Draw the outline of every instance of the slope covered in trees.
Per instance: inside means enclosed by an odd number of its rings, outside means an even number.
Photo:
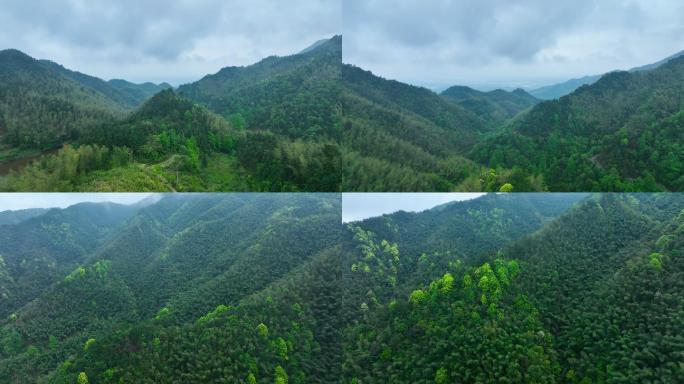
[[[507,184],[512,185],[516,191],[544,191],[543,180],[516,167],[488,168],[468,158],[471,150],[487,135],[499,129],[499,125],[536,103],[535,99],[521,90],[510,92],[503,91],[481,92],[465,87],[453,87],[439,95],[427,89],[384,79],[354,66],[344,64],[342,79],[344,169],[342,189],[348,191],[497,191]]]
[[[497,134],[479,144],[472,153],[472,158],[493,167],[520,167],[531,173],[542,175],[550,190],[567,191],[676,190],[683,190],[682,168],[684,164],[683,107],[681,95],[684,90],[684,57],[671,61],[651,71],[630,72],[612,72],[593,85],[583,87],[560,100],[541,103]]]
[[[6,211],[0,212],[0,225],[11,224],[17,224],[31,218],[41,215],[47,211],[47,209],[39,208],[31,208],[33,209],[28,209],[12,211]]]
[[[3,117],[2,143],[14,146],[43,149],[52,148],[77,136],[79,132],[97,123],[111,118],[124,112],[124,107],[96,89],[87,87],[70,77],[65,76],[63,71],[57,69],[53,66],[34,59],[17,50],[0,50],[0,113]]]
[[[9,172],[9,176],[0,176],[0,189],[11,191],[201,191],[209,190],[250,191],[339,191],[343,161],[338,145],[340,134],[339,77],[341,62],[341,36],[336,36],[302,53],[285,57],[270,57],[248,67],[228,67],[195,83],[184,85],[174,92],[165,84],[134,84],[121,80],[105,81],[66,69],[56,63],[35,60],[16,51],[4,53],[7,78],[7,109],[0,108],[1,161],[40,155],[39,150],[66,145],[60,150],[44,156],[18,172]],[[13,87],[24,90],[31,97],[68,103],[64,108],[38,107],[15,96],[16,92]],[[34,119],[42,113],[55,121],[43,124]],[[103,112],[91,118],[83,110]],[[23,116],[25,124],[17,124],[16,115]]]
[[[522,111],[538,103],[540,101],[522,89],[516,89],[510,92],[504,90],[498,89],[487,92],[483,92],[464,86],[452,86],[439,94],[453,101],[472,111],[485,120],[492,123],[499,124],[513,117]]]
[[[261,377],[272,376],[285,369],[292,376],[297,370],[325,372],[330,359],[328,333],[332,332],[327,324],[314,327],[321,320],[313,315],[328,310],[328,302],[341,292],[334,290],[337,252],[333,251],[341,232],[339,197],[332,195],[294,194],[235,194],[231,195],[190,195],[168,196],[148,207],[110,208],[102,217],[118,216],[122,210],[135,210],[134,214],[74,263],[55,260],[62,268],[62,275],[35,298],[11,313],[2,316],[0,362],[0,380],[15,382],[75,382],[82,372],[93,382],[176,382],[202,382],[213,375],[220,375],[227,383],[231,377],[245,378],[250,372]],[[231,347],[218,360],[214,342]],[[19,260],[6,258],[10,278],[16,277],[13,268]],[[255,345],[252,351],[242,350],[239,338]],[[220,364],[218,372],[206,365],[210,361]],[[322,359],[321,366],[311,365],[317,359]],[[87,236],[77,235],[79,239],[94,241]],[[160,345],[166,353],[159,356]],[[184,346],[192,346],[190,355]],[[183,380],[181,370],[188,374]]]
[[[71,270],[82,261],[96,248],[125,220],[135,212],[136,207],[84,203],[61,210],[56,209],[45,211],[34,217],[22,220],[15,224],[0,225],[0,254],[5,268],[7,285],[3,284],[3,292],[0,296],[0,319],[8,316],[15,310],[26,304],[41,294],[44,290]],[[34,215],[35,210],[16,212]]]
[[[54,210],[15,225],[0,226],[19,230],[52,214],[55,225],[65,219],[75,231],[63,249],[85,249],[75,261],[56,254],[52,264],[69,264],[32,299],[28,299],[0,320],[0,380],[9,382],[72,383],[85,378],[91,383],[200,383],[205,382],[246,383],[389,383],[514,382],[539,383],[677,383],[682,381],[684,297],[682,253],[684,217],[684,196],[675,194],[490,194],[476,199],[446,204],[420,213],[401,212],[340,226],[340,195],[292,194],[170,195],[155,203],[130,208],[87,206],[91,215]],[[90,228],[95,213],[112,224],[96,239],[80,235],[76,228]],[[0,290],[16,276],[20,256],[0,262]],[[34,224],[38,245],[59,239],[50,228]],[[118,219],[105,219],[117,211]]]
[[[120,81],[106,82],[98,78],[67,69],[56,63],[46,60],[37,60],[17,50],[0,50],[0,113],[3,117],[3,128],[0,132],[2,143],[25,148],[44,149],[56,147],[67,141],[77,138],[79,134],[100,122],[110,120],[140,105],[145,100],[168,85],[143,84],[139,85]]]
[[[342,102],[344,113],[344,133],[343,144],[345,148],[343,191],[395,191],[450,190],[470,172],[471,164],[461,155],[475,143],[478,133],[486,131],[486,124],[484,120],[456,103],[451,103],[426,89],[412,86],[395,81],[385,80],[359,68],[344,64],[342,71]]]
[[[523,90],[482,92],[459,86],[448,89],[439,96],[429,90],[383,79],[353,66],[345,65],[343,69],[344,143],[345,148],[343,189],[347,191],[520,191],[678,191],[684,188],[682,170],[684,166],[682,104],[684,57],[675,55],[671,60],[628,71],[608,73],[594,84],[585,86],[560,99],[539,103]]]
[[[681,362],[683,334],[681,329],[684,304],[683,267],[681,263],[683,196],[677,194],[659,195],[607,195],[589,196],[545,225],[535,233],[483,252],[476,257],[442,254],[439,270],[408,287],[384,297],[371,290],[361,296],[367,285],[359,288],[358,312],[361,319],[346,331],[344,374],[346,382],[363,383],[387,382],[410,383],[493,382],[564,383],[630,383],[645,382],[678,383],[684,378]],[[356,259],[371,267],[361,274],[368,280],[383,270],[373,257],[368,263],[369,251],[393,266],[391,259],[402,262],[413,257],[414,251],[403,252],[401,243],[374,240],[381,248],[371,246],[366,235],[357,229]],[[428,250],[435,245],[431,238],[421,238],[414,241]],[[424,265],[432,262],[432,258],[420,255]],[[437,232],[441,223],[433,221],[432,230]],[[399,257],[386,259],[385,252]]]
[[[180,95],[196,102],[225,117],[230,121],[250,130],[265,130],[292,138],[338,138],[340,133],[339,114],[339,100],[342,45],[342,36],[336,36],[301,53],[284,57],[271,56],[247,67],[227,67],[194,83],[181,86],[178,90]]]

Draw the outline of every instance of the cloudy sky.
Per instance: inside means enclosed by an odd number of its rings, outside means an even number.
[[[399,210],[414,212],[419,212],[450,201],[456,201],[469,200],[484,195],[481,193],[342,193],[342,216],[343,222],[349,222],[382,215],[382,214],[395,212]]]
[[[133,204],[142,200],[156,194],[150,193],[0,193],[0,211],[27,209],[30,208],[52,208],[54,207],[63,208],[83,202],[112,202],[122,204]]]
[[[229,65],[248,65],[270,55],[286,55],[298,52],[314,42],[341,33],[341,0],[335,0],[42,0],[3,0],[0,9],[0,49],[15,48],[37,58],[51,59],[69,68],[106,79],[119,78],[137,82],[151,81],[178,84],[193,81]]]
[[[616,69],[626,69],[658,61],[684,49],[684,0],[574,0],[570,1],[526,0],[515,1],[503,0],[345,0],[343,9],[344,61],[372,71],[384,77],[437,89],[456,84],[488,89],[499,86],[516,87],[536,87],[587,75],[600,74]]]

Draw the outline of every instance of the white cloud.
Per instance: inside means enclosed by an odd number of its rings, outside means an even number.
[[[372,71],[381,76],[430,87],[442,87],[458,84],[484,87],[493,86],[536,86],[580,76],[601,73],[616,69],[625,69],[654,62],[684,49],[682,38],[684,26],[680,19],[684,13],[684,2],[673,0],[584,0],[562,1],[530,0],[513,2],[502,0],[430,0],[423,1],[346,0],[343,12],[344,61]]]
[[[0,48],[16,48],[34,57],[52,60],[71,68],[107,79],[122,78],[133,81],[168,81],[176,83],[192,81],[230,65],[248,65],[273,54],[284,55],[295,53],[317,40],[341,33],[341,6],[339,0],[144,0],[31,0],[5,0],[0,10],[0,23],[4,32],[0,35]]]

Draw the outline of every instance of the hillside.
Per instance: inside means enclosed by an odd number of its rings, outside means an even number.
[[[32,218],[23,220],[15,224],[0,225],[0,251],[3,267],[7,273],[0,296],[0,318],[5,318],[14,311],[36,298],[46,289],[87,258],[88,254],[104,241],[106,237],[135,212],[135,207],[119,206],[108,204],[94,204],[84,203],[65,209],[52,209]]]
[[[208,75],[194,83],[181,86],[178,90],[179,95],[194,101],[238,124],[249,130],[265,130],[292,138],[338,138],[340,133],[339,118],[339,85],[342,47],[342,36],[336,36],[324,42],[320,42],[298,54],[282,57],[271,56],[247,67],[227,67],[212,75]]]
[[[139,106],[145,101],[161,91],[173,88],[170,84],[166,83],[156,84],[149,82],[139,84],[133,83],[120,79],[113,79],[106,82],[112,87],[116,89],[121,93],[125,95],[128,102],[134,106]]]
[[[523,382],[530,383],[640,382],[679,383],[684,377],[680,364],[683,347],[684,295],[682,253],[684,198],[677,194],[490,194],[471,200],[450,203],[419,213],[398,212],[341,226],[339,194],[176,194],[136,207],[88,205],[53,211],[16,225],[0,226],[24,233],[31,222],[38,247],[49,240],[65,249],[84,249],[76,259],[53,256],[54,279],[0,320],[0,380],[19,383],[72,383],[87,377],[88,383],[200,383],[204,382],[377,383]],[[16,278],[20,256],[0,263],[0,288]],[[93,218],[110,223],[95,240],[77,229],[91,227]],[[54,227],[75,229],[68,238],[52,236]],[[52,226],[36,225],[45,215],[53,215]],[[28,253],[31,243],[18,239]]]
[[[464,86],[454,86],[443,91],[440,95],[454,102],[475,113],[485,121],[496,124],[500,124],[513,117],[522,111],[538,103],[538,99],[521,89],[517,89],[510,92],[499,89],[487,92],[483,92]]]
[[[6,211],[0,212],[0,225],[10,224],[11,225],[18,224],[24,221],[34,217],[39,216],[48,211],[47,209],[37,208],[27,209],[12,211]]]
[[[69,70],[58,64],[47,60],[37,60],[17,50],[0,50],[0,115],[3,116],[4,128],[0,133],[1,142],[7,145],[24,148],[41,149],[53,148],[78,137],[82,132],[103,121],[111,120],[138,106],[155,92],[164,89],[166,85],[145,84],[141,85],[118,81],[108,82],[82,73]]]
[[[487,130],[487,123],[474,113],[454,103],[449,102],[430,90],[384,79],[354,66],[344,64],[342,79],[343,88],[342,95],[344,133],[343,142],[346,151],[343,187],[344,191],[394,191],[449,190],[462,179],[469,163],[461,156],[475,144],[479,134]]]
[[[353,231],[357,248],[350,248],[346,269],[356,276],[350,308],[356,307],[359,321],[345,331],[344,382],[369,383],[499,382],[554,383],[613,382],[634,383],[647,381],[674,383],[681,381],[684,373],[677,362],[683,351],[681,330],[684,299],[681,230],[684,201],[679,195],[603,195],[590,196],[566,211],[559,210],[535,232],[501,247],[494,245],[474,253],[456,245],[443,248],[442,241],[453,236],[396,237],[411,226],[432,233],[454,231],[452,223],[436,220],[432,211],[410,215],[399,213],[355,224]],[[507,221],[490,212],[486,233],[495,238]],[[460,206],[476,214],[475,201],[449,205],[439,212]],[[489,196],[494,206],[511,197],[505,195]],[[456,228],[466,235],[471,228],[466,223]],[[539,202],[552,195],[537,195],[530,198]],[[417,279],[406,279],[404,271],[411,271]],[[559,202],[546,201],[551,206],[563,207]],[[468,244],[478,242],[477,238],[468,237]],[[501,207],[504,216],[511,210]],[[417,267],[405,268],[416,262]]]
[[[54,147],[77,136],[79,132],[97,123],[122,114],[125,108],[107,95],[65,75],[67,71],[34,59],[17,50],[0,50],[0,113],[3,117],[4,129],[2,136],[2,143],[20,147],[43,149]]]
[[[58,119],[70,133],[61,135],[29,119],[26,127],[15,126],[7,113],[0,108],[0,134],[5,131],[6,145],[0,149],[0,176],[0,190],[13,191],[339,191],[341,177],[339,83],[339,68],[341,64],[341,36],[318,43],[307,52],[284,57],[270,57],[248,67],[228,67],[195,83],[185,85],[174,91],[166,84],[156,85],[148,83],[137,85],[121,80],[104,81],[90,76],[68,70],[54,63],[21,56],[25,62],[13,66],[27,72],[29,67],[52,78],[67,88],[64,99],[73,99],[72,88],[85,92],[97,100],[106,100],[123,112],[88,121],[87,127],[63,118]],[[52,141],[41,149],[63,146],[44,154],[34,148],[23,150],[12,137],[22,138],[31,129],[38,129]],[[42,89],[40,77],[34,74],[30,81],[15,80],[19,87]],[[43,112],[25,104],[28,109],[21,113],[29,118]],[[50,106],[44,112],[50,117],[56,116]]]
[[[343,187],[345,191],[564,191],[678,191],[684,188],[681,172],[684,165],[682,126],[682,89],[684,58],[675,54],[670,59],[624,72],[611,72],[592,85],[586,85],[559,99],[541,102],[523,90],[481,92],[464,86],[454,86],[438,95],[426,89],[383,79],[359,68],[348,65],[343,66],[344,150],[344,168]]]
[[[162,84],[158,85],[153,83],[137,84],[118,79],[116,80],[105,81],[96,77],[70,70],[57,63],[47,60],[39,60],[39,63],[52,71],[76,82],[82,87],[92,93],[102,95],[123,108],[128,109],[132,109],[138,107],[146,100],[158,92],[172,87],[169,84]]]
[[[595,84],[583,87],[569,95],[558,100],[541,103],[497,134],[477,146],[471,156],[475,160],[493,167],[520,167],[529,172],[542,175],[549,189],[558,191],[619,190],[627,191],[682,190],[684,186],[681,172],[684,160],[682,128],[684,111],[681,95],[684,90],[684,57],[671,61],[651,71],[627,72],[615,72],[604,76]]]
[[[325,341],[313,327],[315,303],[324,292],[297,285],[303,297],[299,308],[303,328],[289,328],[291,324],[278,320],[277,313],[255,303],[274,303],[272,296],[287,294],[287,300],[291,300],[293,283],[312,284],[310,270],[332,267],[330,250],[339,240],[340,205],[337,196],[306,194],[242,194],[210,195],[169,195],[156,203],[137,210],[100,242],[93,244],[81,258],[69,261],[53,259],[62,273],[33,300],[14,310],[12,315],[4,314],[1,321],[0,380],[15,382],[75,382],[80,371],[86,371],[92,383],[120,379],[138,382],[136,376],[168,382],[179,366],[167,364],[169,370],[124,369],[125,362],[152,364],[141,345],[155,339],[157,344],[178,337],[172,348],[183,354],[182,343],[197,343],[201,340],[186,333],[196,328],[220,331],[215,321],[233,311],[246,314],[238,319],[233,315],[225,320],[249,323],[249,328],[224,329],[233,337],[214,339],[222,342],[233,341],[232,348],[243,345],[234,341],[238,336],[260,341],[254,328],[261,322],[267,322],[270,336],[266,343],[287,339],[291,343],[296,333],[313,348],[325,348]],[[276,368],[276,362],[287,367],[289,372],[312,369],[294,359],[289,364],[267,349],[251,351],[256,355],[248,359],[237,351],[225,350],[224,361],[244,359],[243,371],[225,364],[237,374],[247,375],[253,361],[270,370]],[[127,208],[110,206],[108,213],[98,213],[102,220],[120,216]],[[16,278],[17,259],[5,258],[10,280]],[[206,358],[202,353],[208,340],[204,339],[201,344],[195,344],[195,359]],[[99,370],[97,359],[108,359],[109,367]],[[195,376],[189,370],[187,379],[196,382],[207,375]],[[139,353],[122,353],[118,348],[135,350]],[[77,216],[71,225],[83,225]],[[75,233],[76,240],[90,237]],[[291,317],[293,302],[286,304]],[[117,349],[116,353],[104,352],[110,348]],[[56,216],[64,211],[54,210]]]

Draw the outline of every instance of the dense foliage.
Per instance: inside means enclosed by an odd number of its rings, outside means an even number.
[[[0,225],[8,243],[0,252],[0,296],[13,307],[0,315],[0,381],[23,383],[122,383],[218,383],[450,383],[454,382],[559,383],[680,383],[684,378],[681,358],[684,353],[684,254],[684,194],[491,194],[472,200],[445,204],[420,213],[400,212],[340,226],[340,195],[293,194],[171,195],[131,207],[94,204],[52,210],[15,224]],[[39,280],[30,296],[17,286]]]
[[[248,67],[230,67],[173,91],[166,85],[134,84],[121,80],[105,81],[66,69],[52,62],[35,60],[17,51],[3,51],[0,55],[0,164],[0,185],[0,189],[12,191],[198,191],[214,190],[261,191],[339,191],[342,174],[341,152],[338,145],[341,130],[339,97],[341,57],[341,36],[320,43],[302,53],[285,57],[270,57]],[[99,152],[97,163],[66,170],[61,164],[72,164],[75,157],[87,159],[92,151]],[[33,156],[39,159],[27,166]],[[52,149],[40,156],[40,150]]]
[[[509,183],[515,191],[678,191],[684,188],[682,173],[684,165],[684,111],[681,97],[684,81],[684,56],[629,72],[611,72],[592,85],[584,86],[559,99],[540,103],[523,90],[481,92],[465,87],[452,87],[438,95],[428,90],[380,78],[358,68],[346,65],[343,69],[343,87],[345,164],[344,191],[497,191]]]
[[[684,106],[680,96],[684,88],[684,58],[679,58],[651,71],[634,73],[616,72],[606,75],[594,85],[585,87],[559,100],[542,103],[515,121],[505,130],[480,144],[473,152],[473,158],[494,167],[504,164],[508,167],[518,166],[532,173],[541,174],[551,190],[605,191],[622,190],[682,190],[684,186],[682,176],[684,164],[684,129]]]
[[[408,238],[398,235],[419,227],[431,233],[452,227],[436,219],[439,214],[475,203],[459,203],[423,213],[411,215],[400,213],[362,222],[352,228],[354,235],[345,261],[351,276],[359,276],[354,283],[358,318],[345,332],[344,382],[357,383],[391,382],[399,383],[501,382],[558,383],[678,383],[684,379],[681,357],[684,352],[682,325],[684,298],[682,253],[684,196],[678,194],[622,195],[592,195],[544,225],[536,232],[506,245],[473,252],[462,246],[450,251],[417,253],[419,248],[442,247],[446,234]],[[400,271],[395,284],[382,284],[387,269],[381,265],[399,265],[418,262],[409,270],[414,279],[401,278]],[[548,205],[567,206],[542,195],[529,198]],[[487,226],[493,237],[503,229],[491,224]],[[465,235],[470,228],[464,224],[458,231]],[[509,198],[504,195],[487,197],[496,200]],[[491,223],[506,222],[495,215]],[[373,227],[381,236],[361,228]],[[385,250],[400,256],[387,258]]]
[[[344,113],[344,168],[343,191],[393,191],[450,190],[469,173],[471,166],[469,161],[457,155],[474,144],[478,132],[485,129],[485,122],[473,113],[455,104],[448,103],[429,90],[379,78],[371,73],[349,65],[344,65],[342,71],[342,101]]]
[[[94,77],[71,71],[53,62],[42,60],[36,60],[16,50],[0,50],[0,112],[3,122],[0,126],[0,137],[3,143],[15,146],[47,149],[56,147],[67,141],[74,140],[84,131],[101,122],[110,120],[139,105],[154,92],[161,90],[165,87],[152,84],[140,85],[127,83],[129,91],[125,92],[111,84]]]
[[[455,102],[472,111],[485,120],[491,123],[499,124],[513,117],[522,111],[537,104],[540,101],[520,88],[510,92],[499,89],[487,92],[483,92],[464,86],[452,86],[439,94],[444,97]]]
[[[49,284],[35,285],[35,299],[25,299],[20,307],[3,314],[0,329],[0,382],[76,382],[83,371],[90,382],[202,382],[217,375],[228,383],[254,375],[261,379],[286,374],[295,382],[297,377],[321,376],[320,383],[332,377],[327,365],[339,361],[339,343],[335,343],[335,318],[328,308],[340,296],[336,245],[339,241],[340,201],[338,195],[288,194],[236,194],[232,195],[185,195],[164,197],[159,202],[127,207],[93,204],[85,207],[96,211],[103,221],[126,215],[100,241],[82,233],[73,233],[74,241],[90,242],[84,255],[69,261],[55,248],[53,261],[62,271]],[[33,224],[35,241],[52,234],[40,219],[50,214],[65,222],[59,228],[82,227],[94,219],[66,211],[85,208],[78,206],[62,211],[57,209],[19,225]],[[10,279],[20,276],[20,255],[4,258],[1,271],[8,270]],[[38,270],[47,268],[41,260],[22,267]],[[26,242],[27,251],[39,252]],[[216,360],[218,349],[225,353]]]

